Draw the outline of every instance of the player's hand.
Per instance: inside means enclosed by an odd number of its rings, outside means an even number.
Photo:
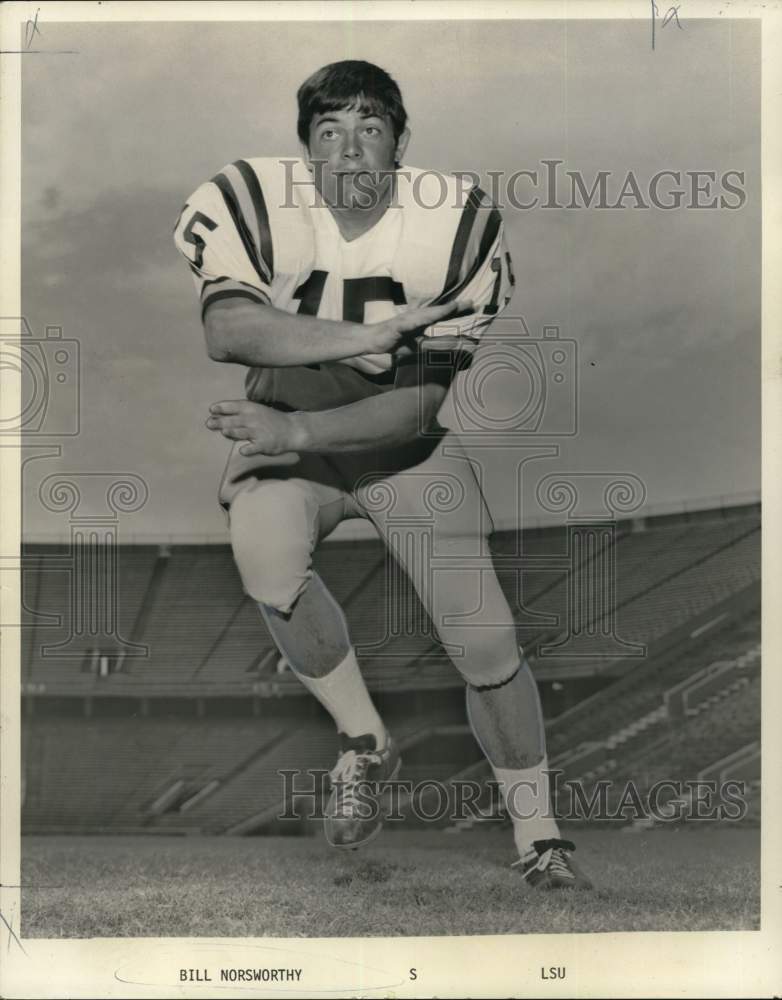
[[[367,325],[366,330],[370,348],[365,353],[383,354],[401,350],[412,350],[412,345],[417,339],[419,343],[430,340],[435,344],[441,338],[415,338],[425,329],[434,324],[445,321],[450,317],[462,312],[469,312],[472,308],[472,301],[460,300],[441,305],[411,308],[383,322]]]
[[[248,441],[238,451],[243,455],[265,455],[274,456],[296,451],[299,443],[296,424],[291,415],[267,406],[246,400],[234,400],[215,403],[210,406],[210,416],[206,423],[207,428],[220,433],[228,439]]]

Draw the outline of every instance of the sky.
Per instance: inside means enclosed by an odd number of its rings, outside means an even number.
[[[229,445],[203,428],[210,402],[242,396],[242,368],[210,361],[206,354],[191,277],[172,244],[171,231],[183,202],[197,185],[240,156],[297,156],[295,90],[315,68],[342,58],[363,58],[385,67],[401,85],[413,132],[406,160],[414,166],[450,171],[542,170],[541,160],[558,159],[591,182],[599,170],[609,170],[614,201],[629,170],[645,185],[658,170],[745,171],[746,201],[740,209],[503,209],[517,279],[509,314],[523,316],[532,339],[553,324],[570,343],[578,389],[577,435],[555,439],[559,455],[529,465],[522,515],[535,518],[534,484],[553,472],[628,473],[643,481],[647,504],[673,506],[760,489],[760,205],[759,24],[746,21],[683,21],[658,31],[653,52],[648,23],[640,21],[281,22],[40,25],[40,47],[77,50],[78,54],[23,60],[23,312],[36,336],[53,324],[80,345],[80,434],[61,441],[62,457],[27,464],[23,531],[27,538],[68,537],[68,516],[44,509],[37,495],[42,478],[58,471],[132,473],[145,479],[150,495],[142,509],[121,519],[121,537],[220,537],[226,529],[215,495]],[[520,505],[509,480],[507,454],[481,452],[487,501],[498,524],[513,523]],[[507,374],[486,382],[497,414],[509,413],[521,389]],[[442,420],[453,423],[453,406],[446,402]]]

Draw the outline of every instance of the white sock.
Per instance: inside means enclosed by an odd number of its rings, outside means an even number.
[[[493,768],[508,813],[513,823],[514,839],[520,858],[530,852],[534,841],[561,837],[554,815],[550,795],[547,757],[546,756],[534,767],[523,769],[511,769]]]
[[[329,673],[321,677],[313,677],[302,674],[295,670],[296,676],[329,712],[337,725],[339,731],[350,737],[373,734],[380,749],[385,746],[387,736],[385,727],[372,702],[361,673],[354,651],[350,649],[343,661]]]

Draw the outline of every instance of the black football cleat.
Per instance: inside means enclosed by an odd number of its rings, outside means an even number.
[[[389,735],[383,749],[378,749],[375,738],[370,734],[350,739],[341,734],[341,753],[330,775],[332,790],[325,809],[324,830],[327,841],[332,847],[355,849],[369,842],[379,834],[383,824],[381,784],[397,777],[401,767],[401,759],[397,745]]]
[[[533,841],[533,850],[511,866],[520,869],[523,877],[529,886],[538,889],[568,889],[591,890],[593,886],[591,882],[572,860],[569,853],[575,851],[575,845],[569,841],[558,839]]]

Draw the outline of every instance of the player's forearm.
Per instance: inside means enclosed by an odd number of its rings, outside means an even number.
[[[227,304],[217,303],[206,311],[204,325],[209,355],[213,360],[263,367],[286,367],[341,360],[372,352],[371,329],[361,324],[318,319],[314,317],[288,313],[269,305],[264,305],[237,298]]]
[[[361,451],[379,447],[391,447],[405,444],[415,439],[433,424],[447,391],[441,386],[428,384],[395,390],[328,411],[308,412],[300,411],[290,415],[295,425],[295,451],[310,451],[323,453]]]

